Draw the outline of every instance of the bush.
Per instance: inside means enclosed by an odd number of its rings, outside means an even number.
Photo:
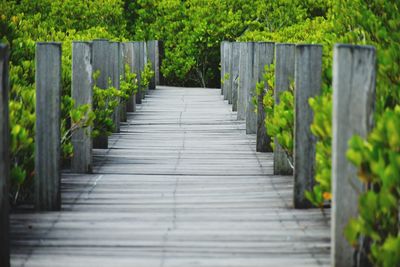
[[[359,201],[359,216],[351,220],[346,230],[346,236],[350,243],[357,249],[368,255],[371,262],[377,266],[400,266],[400,223],[399,219],[400,199],[400,110],[400,106],[397,106],[393,109],[387,109],[381,117],[376,126],[366,141],[358,136],[353,137],[349,142],[349,149],[347,153],[347,158],[359,169],[358,174],[360,180],[368,190],[360,194]],[[363,246],[362,242],[359,243],[360,237],[369,242],[369,246]]]

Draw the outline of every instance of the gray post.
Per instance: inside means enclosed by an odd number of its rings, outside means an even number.
[[[231,77],[232,97],[232,111],[237,111],[238,92],[239,80],[239,71],[240,47],[240,43],[236,42],[232,43],[232,51],[231,72]]]
[[[149,85],[149,89],[152,90],[156,89],[156,86],[159,81],[159,65],[158,67],[159,62],[159,58],[158,41],[156,40],[151,40],[147,42],[147,57],[149,61],[150,61],[152,66],[152,70],[154,71],[154,75],[151,79]]]
[[[120,51],[119,56],[120,54],[119,62],[119,66],[120,80],[121,80],[125,81],[126,77],[125,76],[125,43],[120,43]],[[119,107],[120,115],[120,122],[126,122],[127,120],[127,103],[129,100],[129,99],[120,103]]]
[[[120,88],[120,77],[121,65],[120,67],[121,61],[121,46],[119,42],[110,42],[109,45],[109,72],[111,80],[111,85],[117,89],[118,91]],[[120,113],[119,104],[115,109],[113,114],[114,132],[120,132]]]
[[[0,44],[0,174],[0,230],[0,266],[9,267],[10,265],[9,226],[9,194],[10,156],[10,148],[9,112],[8,108],[9,104],[8,100],[9,88],[9,50],[8,46],[4,44]]]
[[[136,96],[136,104],[141,104],[142,102],[142,94],[143,94],[141,86],[141,59],[140,61],[141,55],[140,42],[135,42],[131,43],[133,44],[133,72],[136,73],[137,78],[138,82],[138,88]]]
[[[160,45],[160,41],[156,40],[155,41],[155,57],[154,66],[155,75],[154,73],[155,79],[155,87],[158,85],[160,85],[160,66],[161,60]]]
[[[233,48],[234,44],[235,43],[231,42],[229,44],[229,63],[228,67],[229,79],[227,82],[229,86],[228,87],[227,92],[227,96],[228,104],[232,104],[232,94],[233,80],[232,76],[233,65],[232,67],[233,59]]]
[[[332,169],[332,190],[333,194],[332,209],[332,225],[331,254],[332,266],[355,266],[353,262],[354,258],[354,251],[344,236],[344,229],[350,218],[358,216],[358,192],[362,191],[362,184],[357,177],[357,168],[347,161],[346,157],[346,153],[348,149],[348,141],[354,135],[359,135],[365,138],[373,126],[373,120],[375,93],[375,75],[376,67],[375,48],[371,46],[357,46],[337,44],[334,49],[333,76],[333,116]]]
[[[276,44],[275,55],[275,78],[274,99],[275,105],[279,104],[279,94],[289,89],[291,82],[294,82],[295,64],[295,54],[296,46],[293,44]],[[279,144],[276,138],[274,138],[274,175],[293,175],[293,169],[289,163],[286,154],[282,148]]]
[[[144,51],[142,59],[143,59],[143,69],[144,71],[146,64],[147,66],[148,60],[148,52],[147,48],[146,43],[144,40],[142,44],[143,46],[143,51]],[[146,94],[148,94],[149,86],[148,84],[145,89],[146,90]]]
[[[76,106],[89,104],[92,108],[93,77],[92,64],[92,56],[91,43],[87,42],[73,42],[72,47],[72,97],[75,101]],[[71,168],[73,172],[84,173],[92,172],[92,147],[91,128],[90,126],[85,129],[77,129],[72,134],[73,155],[71,163]]]
[[[257,118],[255,112],[255,107],[253,103],[253,98],[255,95],[255,88],[254,69],[254,60],[255,56],[254,51],[255,43],[251,41],[248,45],[248,56],[246,65],[247,75],[246,73],[244,96],[245,105],[244,110],[246,122],[246,134],[255,134],[256,130]]]
[[[157,43],[158,59],[158,63],[156,66],[158,67],[158,71],[156,73],[156,85],[165,85],[166,83],[164,75],[163,75],[161,70],[163,61],[164,59],[164,43],[162,40],[158,40]]]
[[[220,64],[221,82],[221,95],[224,95],[224,85],[225,67],[224,50],[226,41],[222,41],[220,44]]]
[[[252,87],[252,94],[256,95],[255,88],[258,82],[264,81],[265,70],[265,66],[273,64],[274,58],[274,43],[270,42],[262,42],[258,43],[255,43],[254,54],[254,64],[253,73],[254,87]],[[257,135],[256,144],[256,151],[261,152],[272,152],[271,142],[272,140],[270,136],[267,133],[265,125],[265,113],[263,103],[264,92],[260,95],[259,95],[257,100],[258,104],[257,110],[257,114],[255,114],[254,109],[255,108],[252,101],[248,104],[253,108],[247,111],[253,113],[250,115],[254,120],[256,116],[256,131]],[[265,89],[268,90],[267,83]]]
[[[312,207],[311,203],[305,198],[305,192],[313,190],[314,182],[315,151],[316,141],[315,136],[311,133],[310,126],[313,120],[313,112],[308,102],[310,98],[318,95],[321,91],[322,67],[322,45],[296,45],[295,75],[295,118],[294,141],[294,208],[308,208]]]
[[[224,48],[223,46],[224,52],[224,63],[223,61],[224,67],[224,75],[230,75],[229,71],[230,59],[230,51],[231,43],[229,42],[224,42]],[[224,100],[228,100],[228,94],[230,85],[229,83],[229,79],[225,79],[225,77],[224,76],[224,81],[223,90]]]
[[[134,47],[132,42],[125,42],[127,43],[123,43],[123,59],[124,65],[126,64],[130,66],[130,70],[133,74],[134,70]],[[135,112],[136,110],[136,95],[134,94],[132,95],[131,95],[126,104],[126,111],[129,112]],[[126,122],[126,117],[125,120]]]
[[[147,54],[146,43],[145,41],[141,41],[140,44],[140,72],[143,72],[147,63]],[[148,89],[148,85],[146,86],[142,86],[141,84],[142,89],[142,93],[141,95],[144,100],[147,93]],[[141,80],[142,82],[142,79]]]
[[[93,68],[93,72],[100,71],[100,75],[94,83],[100,88],[105,89],[109,87],[108,81],[110,77],[109,70],[109,61],[108,59],[110,51],[109,48],[109,42],[104,39],[97,39],[92,42],[92,53],[93,59],[92,64]],[[93,148],[108,149],[108,137],[104,134],[93,139]]]
[[[35,77],[36,83],[36,119],[35,142],[35,208],[43,211],[60,210],[61,206],[60,187],[60,158],[61,134],[60,130],[61,122],[60,118],[61,112],[61,43],[37,43],[36,48],[36,73]]]
[[[251,84],[251,80],[253,68],[253,54],[254,42],[244,42],[240,44],[239,80],[238,95],[237,112],[237,116],[238,120],[246,120],[246,115],[248,100],[248,94],[249,88]]]

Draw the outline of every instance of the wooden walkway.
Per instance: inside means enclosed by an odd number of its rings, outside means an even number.
[[[255,136],[245,134],[245,122],[236,120],[236,113],[230,112],[230,107],[222,98],[219,90],[186,88],[160,87],[148,95],[136,113],[128,114],[128,123],[122,124],[121,133],[110,136],[110,150],[95,150],[95,169],[92,175],[63,174],[62,187],[62,212],[12,214],[11,219],[12,251],[12,266],[41,267],[75,266],[116,267],[120,266],[139,267],[195,266],[226,267],[329,266],[330,233],[329,218],[318,209],[306,210],[295,210],[291,208],[292,188],[292,176],[272,176],[272,153],[255,153]]]

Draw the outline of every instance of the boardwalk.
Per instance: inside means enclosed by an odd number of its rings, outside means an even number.
[[[63,174],[62,186],[63,212],[19,214],[11,215],[12,252],[12,266],[56,267],[61,266],[109,267],[118,266],[141,267],[194,266],[225,267],[286,266],[329,266],[329,219],[316,209],[306,210],[291,209],[292,177],[272,176],[272,153],[255,153],[255,136],[245,134],[245,123],[237,120],[229,105],[223,101],[219,90],[204,89],[160,87],[148,95],[136,113],[128,114],[128,123],[122,124],[121,133],[110,136],[110,150],[95,150],[95,169],[92,175]]]

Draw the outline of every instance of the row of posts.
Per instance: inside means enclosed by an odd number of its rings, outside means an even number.
[[[112,86],[119,90],[120,84],[120,76],[124,77],[126,64],[130,66],[130,71],[137,74],[139,89],[137,94],[131,95],[127,102],[118,106],[114,112],[113,117],[116,132],[120,132],[120,122],[127,121],[127,112],[135,112],[137,104],[141,104],[148,90],[153,90],[162,83],[163,78],[160,74],[160,67],[163,51],[162,42],[156,40],[144,42],[112,42],[102,39],[89,42],[72,42],[72,97],[75,101],[76,106],[88,104],[93,106],[93,84],[102,89]],[[35,80],[36,84],[36,119],[35,142],[35,183],[34,187],[35,209],[42,211],[60,210],[61,206],[60,177],[61,169],[60,163],[61,137],[61,62],[62,54],[61,43],[46,42],[36,44],[36,54],[35,58],[36,66]],[[0,43],[0,190],[0,266],[9,266],[9,196],[8,192],[10,173],[10,136],[8,106],[9,84],[9,47]],[[90,173],[92,169],[92,148],[108,149],[108,136],[99,136],[92,140],[90,127],[72,132],[72,142],[74,150],[71,166],[72,172],[83,173]],[[151,69],[155,73],[146,89],[141,84],[141,73],[144,69],[147,62],[151,62]],[[99,77],[94,81],[93,73],[100,71]]]
[[[232,42],[222,41],[221,46],[221,61],[222,93],[224,97],[236,112],[238,120],[246,120],[246,134],[257,134],[256,150],[260,152],[273,152],[270,145],[271,138],[267,134],[265,123],[265,113],[262,101],[265,92],[272,89],[265,85],[263,94],[256,96],[256,83],[262,81],[266,65],[275,64],[274,76],[275,81],[274,96],[275,104],[279,103],[280,93],[288,89],[294,81],[294,145],[293,164],[289,163],[287,155],[274,138],[274,175],[294,175],[293,207],[301,209],[312,208],[304,193],[312,190],[315,183],[316,138],[311,132],[310,128],[314,115],[308,102],[309,98],[321,95],[322,77],[322,46],[314,44],[297,44],[262,42]],[[334,48],[333,69],[332,159],[332,179],[331,254],[332,266],[339,267],[353,266],[355,252],[345,238],[344,229],[350,219],[358,215],[358,196],[363,187],[357,176],[357,169],[345,158],[349,140],[353,135],[367,136],[373,125],[376,65],[375,47],[336,44]],[[258,107],[254,106],[253,97],[258,97]]]

